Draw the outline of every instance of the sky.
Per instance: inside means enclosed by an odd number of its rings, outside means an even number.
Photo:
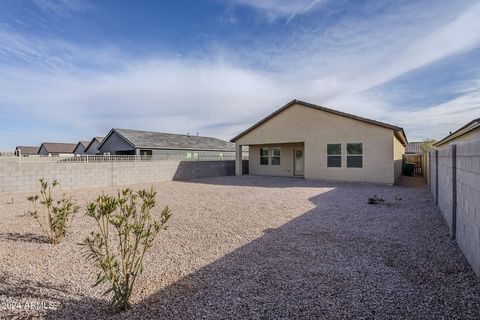
[[[77,142],[106,134],[113,127],[218,137],[227,140],[293,99],[298,99],[403,127],[410,142],[429,138],[440,139],[480,115],[480,1],[460,0],[443,1],[283,0],[173,0],[169,1],[63,0],[1,0],[0,5],[0,150],[11,150],[17,145],[38,145],[42,142]]]

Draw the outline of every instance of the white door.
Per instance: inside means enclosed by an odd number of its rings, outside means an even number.
[[[294,175],[297,176],[304,176],[304,150],[302,149],[295,149],[294,152]]]

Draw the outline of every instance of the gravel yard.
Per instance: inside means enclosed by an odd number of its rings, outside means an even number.
[[[174,181],[155,183],[160,206],[169,205],[173,212],[168,231],[161,232],[145,259],[146,269],[139,279],[133,294],[133,308],[123,313],[112,313],[107,297],[101,296],[106,287],[92,288],[96,270],[84,261],[78,243],[94,228],[93,222],[83,216],[83,210],[76,216],[66,239],[56,247],[45,242],[34,220],[26,213],[29,207],[24,194],[0,194],[0,318],[37,316],[46,318],[123,319],[149,318],[154,319],[251,319],[267,318],[330,319],[397,319],[480,319],[480,284],[454,241],[450,240],[447,228],[420,178],[404,178],[400,186],[389,186],[311,181],[301,179],[245,176],[209,178],[184,182]],[[30,310],[5,308],[15,303],[28,301],[51,303],[54,309]],[[70,191],[82,205],[96,197],[100,189]],[[375,195],[386,200],[378,205],[367,205],[368,198]],[[116,188],[105,188],[105,192],[114,192]]]

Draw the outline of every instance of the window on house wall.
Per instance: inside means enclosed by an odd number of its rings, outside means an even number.
[[[268,155],[269,151],[268,148],[260,148],[260,165],[268,165]]]
[[[194,152],[193,154],[193,158],[196,159],[200,158],[199,157],[199,153],[198,152]]]
[[[362,168],[363,166],[363,144],[361,143],[347,143],[347,167],[352,168]]]
[[[342,165],[341,150],[341,144],[327,144],[327,167],[341,167]]]
[[[140,155],[143,156],[152,156],[152,150],[142,150],[144,149],[140,150]]]
[[[276,147],[278,148],[272,148],[271,159],[271,164],[274,165],[280,165],[280,158],[281,153],[280,148]]]

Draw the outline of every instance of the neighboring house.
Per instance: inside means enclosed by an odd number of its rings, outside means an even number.
[[[405,150],[405,154],[422,154],[424,153],[421,148],[421,144],[422,146],[423,142],[409,142],[406,147]]]
[[[393,184],[401,174],[402,168],[402,158],[408,141],[402,128],[392,125],[360,117],[297,100],[294,100],[284,106],[235,137],[230,141],[236,143],[236,175],[242,175],[240,156],[241,146],[249,146],[249,173],[255,175],[288,176],[299,176],[307,178],[351,181],[372,182]]]
[[[85,154],[85,150],[89,143],[89,141],[79,141],[76,146],[73,152],[76,155],[83,155]]]
[[[39,148],[38,146],[17,146],[15,150],[15,155],[18,156],[26,156],[37,155]]]
[[[113,128],[98,146],[99,154],[124,155],[179,155],[188,158],[210,157],[221,158],[228,156],[233,157],[235,154],[235,144],[211,137],[209,137],[153,132]]]
[[[98,147],[102,141],[103,141],[104,137],[94,137],[88,144],[86,147],[85,152],[85,154],[90,155],[95,155],[99,154]]]
[[[77,144],[71,143],[57,143],[45,142],[43,143],[42,143],[38,151],[39,156],[40,155],[52,155],[56,156],[61,155],[73,155],[74,149],[76,148]]]
[[[480,118],[477,118],[468,123],[454,132],[450,134],[433,145],[435,147],[440,149],[447,148],[450,144],[460,142],[475,140],[480,140]]]

